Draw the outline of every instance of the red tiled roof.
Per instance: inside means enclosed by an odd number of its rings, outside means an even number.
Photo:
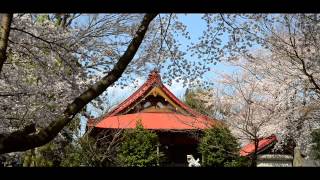
[[[274,143],[277,142],[277,139],[275,135],[273,134],[270,136],[265,138],[261,138],[259,141],[258,146],[258,152],[260,152],[264,150]],[[240,155],[243,156],[248,156],[255,152],[254,151],[255,147],[254,146],[254,142],[252,142],[248,144],[243,147],[240,151]]]
[[[182,102],[165,87],[162,82],[158,71],[153,70],[150,74],[147,81],[136,91],[128,98],[111,111],[102,117],[100,121],[94,120],[88,120],[88,126],[93,126],[99,128],[135,128],[137,119],[141,119],[143,124],[144,128],[149,129],[203,129],[208,128],[208,124],[212,124],[221,123],[216,120],[212,119],[193,110]],[[123,114],[127,110],[133,106],[140,100],[146,96],[155,86],[160,88],[170,100],[176,104],[184,110],[190,114],[190,116],[180,114],[171,112],[169,113],[160,112],[156,112],[128,114]]]
[[[193,110],[182,102],[165,87],[162,82],[159,74],[158,71],[154,70],[149,75],[149,77],[147,81],[136,91],[124,101],[121,103],[114,109],[110,112],[105,115],[105,117],[113,116],[118,115],[124,110],[133,105],[137,102],[137,100],[141,98],[147,94],[155,86],[157,86],[161,88],[164,92],[171,100],[193,116],[198,117],[200,117],[205,119],[212,120],[212,119]]]
[[[162,85],[161,79],[159,74],[155,71],[152,71],[149,76],[148,80],[136,91],[124,101],[118,105],[118,106],[104,116],[112,116],[116,115],[133,104],[140,98],[147,94],[152,88],[155,85]]]
[[[205,129],[211,126],[216,122],[212,121],[208,121],[200,117],[185,116],[185,115],[174,113],[168,113],[160,112],[156,113],[154,112],[148,113],[138,113],[122,115],[106,117],[95,125],[91,123],[87,124],[90,126],[94,126],[97,128],[123,129],[130,129],[136,127],[136,123],[140,120],[145,129],[162,130],[186,130],[201,129]]]

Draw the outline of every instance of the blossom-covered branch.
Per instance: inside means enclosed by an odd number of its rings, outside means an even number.
[[[47,127],[40,129],[37,133],[35,127],[32,132],[29,128],[8,134],[2,134],[0,137],[0,153],[6,153],[10,152],[27,150],[33,148],[46,144],[50,141],[62,130],[64,126],[68,124],[79,111],[87,104],[92,100],[97,97],[101,94],[111,85],[118,79],[119,79],[126,68],[131,61],[138,50],[141,43],[147,31],[149,25],[156,15],[157,14],[148,14],[144,16],[144,17],[134,37],[126,50],[123,55],[119,58],[118,62],[114,65],[113,69],[104,77],[93,85],[78,97],[70,104],[67,107],[62,115],[56,120],[51,123]]]

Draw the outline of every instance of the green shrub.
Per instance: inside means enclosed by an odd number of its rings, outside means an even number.
[[[199,150],[202,155],[202,166],[225,167],[232,167],[247,166],[247,159],[239,156],[239,152],[240,148],[239,144],[236,139],[231,133],[228,128],[221,126],[219,127],[214,127],[207,130],[202,138],[199,146]]]
[[[312,149],[312,154],[314,157],[314,158],[319,160],[320,158],[320,129],[316,129],[318,130],[314,130],[311,134],[312,138],[312,144],[313,142]]]
[[[58,145],[54,143],[49,143],[36,149],[33,149],[25,152],[22,158],[22,162],[24,167],[58,167],[62,159],[62,158],[60,155],[60,151]]]
[[[117,158],[120,165],[125,167],[132,166],[142,167],[151,166],[159,166],[159,161],[163,154],[157,151],[157,147],[159,144],[157,135],[154,133],[144,129],[141,123],[142,122],[138,122],[136,128],[132,130],[125,130],[123,137],[123,142],[121,143]]]

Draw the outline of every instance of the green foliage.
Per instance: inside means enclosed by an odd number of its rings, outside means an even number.
[[[66,154],[61,164],[61,166],[66,167],[77,167],[81,166],[96,167],[106,167],[115,166],[116,164],[116,156],[118,144],[110,145],[109,141],[104,139],[103,142],[99,142],[95,139],[86,135],[74,143],[69,145],[66,149]]]
[[[61,135],[59,140],[56,139],[48,144],[38,148],[31,150],[27,151],[23,156],[22,160],[25,167],[60,167],[58,166],[67,167],[77,167],[81,166],[98,167],[104,167],[115,166],[116,159],[116,155],[118,144],[110,144],[110,141],[108,139],[104,139],[99,142],[95,139],[91,137],[86,135],[79,137],[78,136],[80,129],[80,118],[76,118],[65,127],[65,131],[62,131],[60,135]],[[110,137],[114,137],[111,133]]]
[[[238,142],[236,138],[232,136],[232,135],[228,128],[220,126],[222,127],[214,127],[206,130],[204,137],[202,138],[199,146],[199,150],[202,155],[202,166],[225,167],[233,167],[246,166],[247,162],[246,158],[240,158],[239,151],[240,147]]]
[[[187,91],[185,95],[184,102],[186,104],[193,109],[202,114],[209,115],[209,116],[211,115],[211,111],[204,105],[204,102],[197,98],[197,94],[205,93],[205,90],[198,88],[194,90]]]
[[[22,158],[23,166],[28,167],[58,167],[62,165],[65,165],[69,158],[76,153],[82,149],[75,145],[79,140],[74,141],[73,137],[74,133],[78,133],[79,129],[80,121],[80,117],[75,117],[74,121],[67,125],[65,129],[67,129],[72,132],[67,134],[67,131],[62,131],[59,138],[54,140],[47,144],[38,148],[30,150],[25,152]]]
[[[46,21],[49,20],[49,15],[47,14],[43,14],[45,15],[37,15],[36,18],[36,22],[42,24]]]
[[[70,146],[66,147],[66,155],[64,159],[62,161],[60,165],[62,167],[78,167],[84,164],[84,158],[86,158],[83,152],[81,147],[77,145],[68,145]]]
[[[60,26],[60,25],[62,21],[62,17],[60,15],[56,15],[55,18],[55,24],[56,26]]]
[[[243,157],[239,156],[237,157],[231,161],[228,161],[224,163],[224,167],[250,167],[251,165],[251,160],[247,157]]]
[[[117,158],[120,166],[127,166],[125,167],[132,166],[142,167],[151,166],[155,166],[159,165],[159,161],[163,154],[161,153],[157,154],[157,145],[159,144],[157,135],[154,133],[144,129],[141,123],[139,122],[134,130],[129,130],[125,131],[123,137],[123,141],[120,147]]]
[[[312,153],[314,157],[314,158],[319,160],[320,158],[320,129],[316,129],[318,130],[314,130],[311,134],[313,146],[312,144]]]
[[[30,150],[25,153],[22,158],[24,167],[58,167],[62,158],[60,152],[59,154],[59,149],[58,145],[52,142],[39,148]]]
[[[27,151],[23,157],[23,166],[28,167],[77,167],[81,166],[98,167],[105,167],[112,166],[112,162],[108,161],[110,160],[104,157],[106,157],[110,154],[107,149],[103,146],[98,147],[95,139],[86,136],[72,142],[65,146],[62,146],[53,142],[39,148]]]
[[[84,137],[71,144],[69,144],[66,148],[66,153],[65,157],[62,161],[60,166],[65,167],[69,167],[90,166],[96,166],[101,167],[101,163],[100,166],[98,162],[93,156],[99,156],[99,153],[96,152],[95,140],[91,138],[87,137]]]

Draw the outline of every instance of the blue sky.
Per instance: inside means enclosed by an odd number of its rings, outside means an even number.
[[[187,26],[187,30],[191,35],[191,41],[195,43],[202,34],[206,27],[204,20],[200,19],[203,14],[178,14],[179,19]],[[117,97],[111,99],[111,104],[116,104],[120,102],[126,98],[131,94],[137,89],[129,85],[126,89],[121,89],[118,87],[108,88],[108,92],[110,96],[115,97],[114,94],[117,94]],[[181,98],[185,92],[186,88],[182,86],[182,82],[178,83],[174,82],[171,86],[166,86],[179,98]],[[216,71],[221,72],[231,73],[238,68],[218,62],[216,63],[218,64],[210,66]],[[186,45],[190,43],[190,39],[188,42],[182,36],[178,36],[177,40],[182,44],[181,49],[186,52],[187,52],[186,56],[189,60],[193,61],[197,60],[195,56],[191,57],[187,49]],[[217,75],[213,72],[208,72],[202,77],[198,77],[205,81],[211,81],[217,78]],[[139,84],[143,84],[147,77],[139,77]],[[224,38],[223,41],[227,41]]]
[[[190,33],[192,42],[196,42],[206,28],[205,22],[201,18],[202,14],[178,14],[179,20],[183,22],[187,27],[187,31]],[[134,87],[129,84],[126,88],[122,89],[119,87],[112,87],[107,90],[110,103],[114,105],[118,104],[132,94],[138,87]],[[184,94],[187,87],[183,87],[182,82],[175,82],[175,80],[171,86],[166,85],[178,98],[182,98]],[[218,72],[231,73],[238,69],[238,68],[218,62],[217,62],[216,66],[212,64],[211,68]],[[186,56],[190,61],[195,61],[198,59],[194,55],[192,58],[190,54],[187,50],[186,44],[190,44],[190,40],[188,41],[181,36],[178,36],[177,39],[182,45],[180,48],[186,52],[187,52]],[[212,81],[218,77],[215,72],[210,71],[210,72],[205,73],[203,77],[198,77],[203,81]],[[138,77],[138,81],[141,86],[147,78],[147,77]],[[95,112],[91,113],[96,117],[101,115],[104,112]],[[226,37],[221,40],[226,41]],[[90,107],[87,109],[91,109]]]
[[[191,41],[196,42],[206,28],[206,26],[205,22],[200,18],[204,15],[202,14],[179,14],[179,20],[183,22],[187,27],[187,32],[188,30],[191,35]],[[235,67],[230,65],[224,64],[226,63],[217,62],[216,66],[212,64],[211,68],[219,72],[231,73],[238,69],[238,68]],[[216,74],[213,72],[208,72],[204,75],[205,76],[200,78],[204,80],[205,81],[209,81],[214,79],[217,78]],[[191,61],[195,61],[197,57],[191,57],[189,52],[187,51],[186,51],[186,47],[180,47],[185,50],[187,53],[186,57],[187,56]],[[183,43],[184,41],[186,41],[182,38],[177,39],[182,42],[181,44],[186,44],[191,42],[187,42]],[[225,35],[222,39],[222,43],[223,43],[228,40],[226,36]]]

